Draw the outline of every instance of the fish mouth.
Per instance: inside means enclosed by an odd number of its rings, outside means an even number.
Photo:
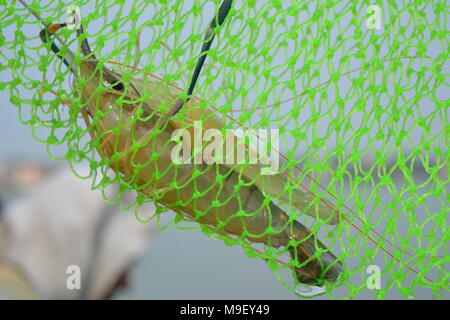
[[[330,283],[334,283],[338,281],[339,277],[344,271],[344,267],[341,261],[338,261],[332,253],[328,252],[323,252],[320,257],[314,259],[309,262],[303,267],[295,269],[297,278],[298,281],[302,284],[310,286],[316,286],[320,287],[324,286],[326,282]],[[293,251],[291,249],[291,254]]]

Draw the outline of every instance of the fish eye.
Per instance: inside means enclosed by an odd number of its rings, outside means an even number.
[[[115,83],[114,81],[112,88],[118,91],[122,91],[123,93],[124,87],[124,86],[122,82],[118,81],[116,81]]]

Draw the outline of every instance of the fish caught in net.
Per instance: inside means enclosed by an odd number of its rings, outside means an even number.
[[[53,0],[30,4],[20,0],[16,5],[6,1],[2,16],[1,50],[0,89],[17,109],[20,121],[31,128],[34,138],[46,144],[50,158],[76,163],[89,162],[91,170],[88,176],[94,188],[106,189],[112,184],[121,186],[119,196],[105,201],[121,203],[121,194],[134,192],[134,205],[122,207],[131,211],[151,201],[158,207],[151,217],[135,216],[140,221],[171,219],[178,227],[197,226],[208,236],[243,248],[249,257],[263,258],[284,286],[301,297],[327,293],[332,298],[364,297],[369,291],[379,299],[397,293],[409,298],[426,291],[426,295],[437,298],[448,297],[448,198],[448,78],[448,38],[445,33],[448,16],[444,2],[417,4],[385,2],[370,6],[357,1],[309,2],[297,1],[174,1],[152,4],[145,1],[81,2],[64,4]]]

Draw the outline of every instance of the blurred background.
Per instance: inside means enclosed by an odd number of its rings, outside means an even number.
[[[123,271],[128,271],[128,284],[117,289],[112,297],[116,299],[289,299],[298,299],[291,291],[285,289],[261,259],[249,259],[240,247],[228,247],[221,241],[210,239],[198,230],[180,230],[172,226],[163,231],[158,231],[150,223],[144,226],[150,230],[147,241]],[[86,201],[86,193],[99,193],[90,189],[90,183],[76,178],[65,163],[56,163],[48,160],[44,145],[37,143],[31,136],[27,127],[16,125],[8,132],[17,139],[15,144],[3,143],[1,147],[7,147],[9,151],[0,153],[1,164],[0,171],[3,223],[6,213],[13,215],[16,211],[16,207],[34,200],[30,195],[36,193],[52,206],[57,205],[55,199],[65,198],[70,190],[65,188],[63,181],[69,184],[81,181],[79,194],[74,195],[73,190],[71,195],[77,197],[78,201]],[[44,218],[40,213],[38,218],[51,220],[57,230],[63,229],[66,223],[55,217],[67,206],[78,207],[74,204],[65,202],[55,210],[49,209],[49,213]],[[3,128],[16,121],[16,115],[13,108],[0,108],[0,126]],[[61,249],[67,253],[66,265],[73,264],[78,260],[76,248],[70,245]],[[45,195],[38,191],[48,182],[54,183],[55,177],[59,180],[59,189],[54,193]],[[26,258],[34,249],[36,239],[29,239],[29,248],[24,250],[23,265],[27,264]],[[89,225],[80,223],[79,238],[88,236]],[[65,286],[65,267],[58,271],[64,275],[59,278],[61,287],[55,292],[60,293]],[[41,263],[50,268],[53,258]],[[101,205],[107,206],[99,196],[96,200]],[[55,239],[51,238],[47,245],[51,248]],[[51,295],[47,297],[60,298],[67,295]],[[123,213],[134,218],[132,211]],[[125,242],[130,238],[125,235],[121,240]],[[30,217],[36,211],[30,208]],[[79,208],[80,213],[86,208]],[[137,225],[141,225],[138,221],[134,220]],[[76,236],[71,241],[77,241]]]
[[[298,299],[292,292],[284,288],[261,259],[249,259],[240,247],[228,247],[221,241],[210,239],[199,230],[180,230],[172,226],[163,231],[158,231],[151,225],[144,225],[150,229],[147,246],[135,257],[135,261],[130,261],[128,277],[128,286],[116,291],[112,298],[120,299]],[[0,108],[0,124],[1,132],[8,135],[9,139],[3,139],[0,143],[0,189],[3,216],[19,203],[30,200],[30,194],[39,191],[43,184],[57,175],[68,181],[80,180],[73,175],[68,175],[69,165],[65,162],[55,162],[48,159],[45,144],[36,142],[31,135],[29,127],[21,125],[17,120],[17,110],[11,106]],[[43,201],[51,201],[59,198],[69,191],[62,188],[56,193],[48,195]],[[80,189],[84,188],[80,193],[99,193],[90,189],[90,181],[81,181]],[[33,250],[34,241],[30,239],[29,250]],[[66,286],[65,281],[61,281],[59,291]],[[99,205],[103,203],[100,195],[97,199]],[[132,212],[123,212],[126,214],[134,217]],[[50,266],[53,262],[49,259],[46,263]],[[85,237],[81,230],[78,237]],[[59,271],[66,276],[64,268]],[[50,213],[46,218],[51,220]],[[59,224],[54,228],[62,228]],[[56,216],[59,212],[52,211]],[[136,225],[141,224],[135,219]],[[128,241],[126,236],[122,241]],[[65,248],[70,251],[71,247]]]
[[[90,181],[75,177],[66,161],[51,161],[48,156],[63,157],[66,151],[63,146],[54,147],[49,151],[46,144],[38,142],[31,134],[33,129],[35,136],[45,139],[46,133],[44,128],[32,128],[21,123],[18,118],[27,120],[26,108],[19,110],[11,101],[10,92],[0,90],[0,131],[2,138],[0,142],[0,259],[4,264],[0,268],[0,298],[12,298],[123,299],[300,299],[292,292],[287,290],[262,259],[250,259],[239,246],[226,246],[223,242],[209,238],[199,230],[181,230],[172,225],[160,232],[154,223],[140,224],[131,211],[122,211],[116,206],[106,204],[98,190],[92,191]],[[363,288],[367,277],[363,269],[357,269],[357,262],[349,260],[346,267],[357,270],[352,276],[353,283],[362,286],[357,298],[374,298],[376,293]],[[449,209],[447,204],[444,208],[439,194],[428,197],[426,208],[417,213],[417,219],[425,219],[427,214]],[[82,290],[67,290],[67,268],[71,265],[80,265]],[[420,160],[415,162],[413,176],[417,186],[424,182],[425,188],[418,193],[425,194],[429,187],[425,183],[430,177]],[[294,146],[299,162],[305,161],[310,146],[298,146],[292,136],[281,147],[283,152]],[[198,33],[202,34],[214,11],[215,4],[209,1],[202,14],[205,18],[196,27]],[[370,169],[377,161],[375,153],[362,153],[358,161],[362,169]],[[404,144],[404,151],[407,156],[417,146],[413,144],[421,139],[423,133],[411,129],[410,144]],[[40,45],[35,24],[21,26],[35,47]],[[437,117],[431,124],[431,135],[438,137],[443,130],[442,120]],[[414,298],[430,299],[433,294],[431,290],[419,287],[414,290]],[[427,155],[427,164],[431,167],[439,165],[443,157],[431,151]],[[397,164],[396,152],[392,152],[381,165],[388,171]],[[392,198],[389,188],[379,188],[380,203],[388,203]],[[15,25],[2,26],[3,35],[10,41],[15,37]],[[435,57],[443,51],[440,43],[434,42],[428,47],[430,56]],[[433,112],[433,103],[428,99],[423,99],[421,107],[425,115]],[[392,176],[394,186],[404,186],[404,175],[395,171]],[[27,69],[27,76],[33,79],[42,79],[42,74],[34,66]],[[436,88],[436,99],[449,100],[448,88]],[[351,289],[343,287],[333,291],[334,298],[346,297]],[[89,32],[93,34],[102,29],[102,21],[94,21],[89,24]],[[406,298],[393,287],[384,297],[388,299]],[[3,67],[0,71],[2,79],[10,80],[18,75]],[[311,156],[311,162],[320,161],[326,155],[325,148]],[[364,115],[351,115],[350,123],[358,128]],[[448,181],[448,169],[444,166],[437,173],[444,182]],[[384,269],[387,260],[382,255],[372,262]],[[351,88],[351,79],[343,78],[340,84],[341,88]],[[445,139],[441,136],[430,145],[441,148]],[[13,57],[15,53],[2,47],[3,58]],[[180,38],[186,39],[191,31],[189,27],[180,31]],[[327,120],[319,119],[319,132],[328,127]],[[337,138],[325,141],[330,151],[337,142]],[[198,51],[198,47],[187,49],[185,54],[191,57]],[[304,109],[301,119],[309,119],[313,111]],[[438,254],[448,258],[448,246],[443,246]],[[326,185],[330,177],[325,170],[320,180]],[[236,32],[245,22],[237,19],[233,27]],[[144,35],[142,47],[147,47],[153,41]],[[85,2],[82,11],[88,13],[93,4]],[[406,222],[400,229],[400,236],[408,234]],[[84,162],[78,170],[89,173],[88,164]],[[154,208],[146,206],[142,215],[149,215]],[[20,94],[25,97],[32,97],[33,89]],[[302,92],[302,83],[298,83],[293,92]],[[342,194],[350,194],[349,185],[344,185]],[[104,51],[119,45],[108,42]],[[290,110],[292,105],[287,102],[280,110]],[[347,111],[354,107],[351,99],[345,107]],[[198,90],[200,96],[207,96],[201,85]],[[408,119],[405,126],[415,127],[412,119]],[[347,169],[350,176],[354,176],[353,168],[350,164]],[[56,66],[47,76],[51,78],[58,70]],[[441,73],[450,73],[448,62]],[[337,159],[331,159],[331,166],[338,167]],[[435,278],[443,275],[433,271],[430,276]],[[431,8],[425,8],[426,15],[433,15]],[[448,193],[448,183],[443,183],[444,193]],[[390,50],[387,43],[381,51],[385,53]],[[322,81],[330,77],[324,69]],[[64,79],[63,88],[68,88],[68,79]],[[218,105],[228,102],[221,96]],[[156,62],[158,58],[148,56],[149,61]],[[252,92],[249,97],[255,99],[258,93]],[[360,145],[363,149],[369,142],[362,141]],[[328,294],[314,299],[329,299]],[[346,151],[346,155],[353,153],[351,146]],[[275,60],[286,56],[282,51]],[[366,207],[377,206],[370,201]],[[165,222],[169,223],[173,216],[168,216]],[[280,92],[291,97],[292,92]],[[420,68],[418,61],[411,66]],[[63,16],[64,9],[56,10]],[[156,7],[146,11],[157,12]],[[346,55],[343,50],[336,56]],[[333,98],[333,93],[329,93],[329,101]],[[61,66],[55,59],[53,65]],[[442,236],[438,229],[436,237]],[[243,4],[238,1],[237,8]],[[255,119],[261,115],[253,114]]]

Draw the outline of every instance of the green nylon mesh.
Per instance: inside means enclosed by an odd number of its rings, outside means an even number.
[[[344,264],[344,272],[336,283],[327,284],[325,291],[330,298],[389,297],[399,295],[406,297],[448,297],[448,152],[448,59],[449,51],[447,1],[260,1],[237,1],[213,43],[194,95],[203,98],[202,107],[216,106],[219,114],[227,115],[225,128],[276,128],[280,135],[280,169],[296,179],[289,187],[308,189],[319,198],[326,198],[344,217],[337,226],[330,226],[303,214],[288,204],[282,206],[291,216],[308,226]],[[99,156],[100,137],[92,140],[80,113],[83,103],[70,88],[71,73],[40,40],[38,34],[43,27],[19,2],[2,0],[0,4],[0,90],[17,109],[20,122],[30,127],[35,140],[47,144],[49,158],[67,161],[71,166],[88,160],[91,168],[90,176],[80,178],[93,180],[93,188],[107,189],[113,183],[121,186],[119,196],[105,201],[121,203],[124,209],[134,210],[154,200],[132,191],[141,190],[138,185],[111,171],[111,159]],[[83,25],[92,48],[101,63],[124,74],[124,83],[133,78],[145,78],[148,72],[185,88],[197,60],[204,33],[220,1],[78,1],[70,3],[52,0],[32,2],[31,7],[48,23],[65,21],[67,6],[75,4],[81,8]],[[148,216],[135,215],[142,223],[155,218],[163,229],[174,223],[178,228],[200,228],[207,236],[222,240],[228,245],[240,245],[249,257],[264,258],[272,271],[286,288],[303,297],[291,269],[299,263],[289,259],[286,248],[274,248],[249,242],[244,236],[226,236],[210,226],[200,225],[185,217],[169,212],[166,207],[156,204],[156,212]],[[57,34],[76,53],[78,61],[83,59],[73,30],[62,29]],[[366,8],[374,3],[381,9],[381,28],[369,29],[366,23],[370,16]],[[381,270],[381,287],[369,289],[367,283],[372,264]],[[122,202],[123,194],[132,192],[136,200],[131,204]],[[138,70],[122,66],[132,65],[139,59]],[[276,196],[267,195],[267,201],[279,202]],[[242,180],[235,185],[237,192],[246,182]],[[203,172],[195,168],[191,179]],[[199,194],[192,191],[193,202]],[[108,61],[123,63],[113,66]],[[99,91],[108,89],[106,83]]]

